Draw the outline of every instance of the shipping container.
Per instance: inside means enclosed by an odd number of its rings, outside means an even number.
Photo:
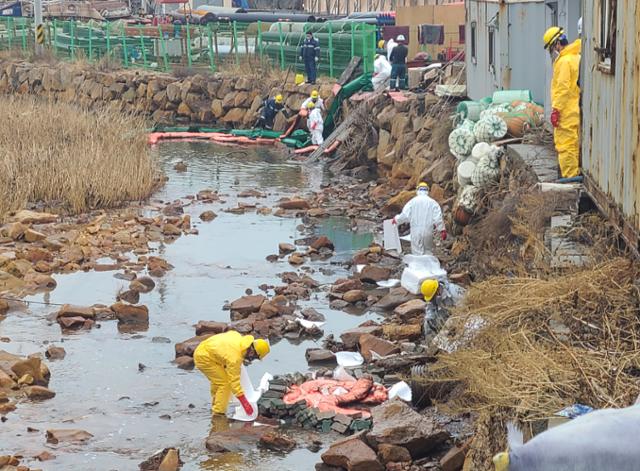
[[[640,251],[640,17],[637,0],[583,0],[582,90],[582,165],[585,176],[585,187],[602,211],[619,227],[628,243],[636,252]]]

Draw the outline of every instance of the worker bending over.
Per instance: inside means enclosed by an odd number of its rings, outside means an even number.
[[[375,91],[385,90],[389,87],[390,81],[390,76],[392,68],[386,57],[382,54],[377,54],[375,58],[374,65],[373,75],[372,80],[372,84]]]
[[[569,44],[563,29],[556,26],[548,29],[545,33],[543,39],[545,49],[548,49],[553,61],[553,76],[551,84],[551,103],[552,107],[551,122],[554,128],[554,138],[562,178],[576,177],[580,175],[579,155],[580,103],[579,72],[580,68],[581,38]]]
[[[434,230],[439,231],[442,241],[446,240],[447,234],[439,204],[429,196],[427,183],[421,182],[418,186],[416,191],[417,195],[407,203],[400,214],[393,218],[393,224],[397,224],[410,223],[411,231],[411,249],[413,255],[424,255],[432,253],[433,245],[433,236]]]
[[[305,99],[301,105],[301,111],[303,110],[307,111],[307,105],[312,101],[317,109],[318,107],[321,111],[325,110],[324,106],[324,102],[322,98],[320,98],[318,90],[313,90],[308,98]]]
[[[254,127],[260,127],[266,129],[272,129],[273,127],[275,117],[279,111],[283,110],[284,106],[283,101],[283,97],[280,93],[274,97],[268,99],[263,102],[262,109],[261,113]]]
[[[307,120],[307,125],[310,132],[313,145],[320,145],[324,142],[323,135],[323,118],[319,107],[316,106],[313,102],[309,102],[307,105],[309,112],[309,116]]]
[[[402,34],[397,36],[398,45],[393,48],[390,55],[389,60],[391,63],[391,87],[395,89],[395,91],[406,88],[406,84],[407,68],[406,61],[408,53],[408,49],[404,44],[405,38]]]
[[[270,351],[269,342],[263,339],[256,339],[249,335],[242,335],[235,331],[228,331],[208,338],[199,344],[194,353],[194,362],[196,367],[209,379],[212,402],[212,414],[226,414],[231,393],[237,397],[247,415],[253,415],[254,409],[246,398],[240,380],[241,366],[245,360],[250,361],[258,358],[262,360]]]

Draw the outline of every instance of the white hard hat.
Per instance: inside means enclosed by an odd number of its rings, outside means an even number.
[[[401,34],[397,36],[396,40],[399,41],[405,41],[405,39],[404,35]]]

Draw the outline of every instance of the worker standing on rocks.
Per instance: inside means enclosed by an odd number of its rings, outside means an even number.
[[[324,106],[324,102],[322,98],[320,98],[318,90],[313,90],[308,98],[304,100],[301,106],[301,110],[307,110],[307,105],[312,101],[317,109],[318,107],[321,111],[325,110]]]
[[[391,65],[387,59],[383,54],[377,54],[375,58],[374,64],[374,68],[372,80],[372,84],[375,91],[385,90],[389,87],[390,79],[389,81],[392,68]]]
[[[391,85],[397,92],[400,88],[405,89],[406,85],[407,68],[406,61],[408,53],[408,48],[404,45],[405,37],[401,33],[397,38],[398,45],[392,49],[389,59],[391,63]]]
[[[434,230],[439,231],[442,241],[446,240],[447,234],[439,204],[429,196],[428,187],[427,183],[421,182],[418,186],[416,191],[417,195],[406,204],[400,214],[393,218],[393,224],[401,224],[409,222],[411,227],[411,247],[413,255],[422,255],[431,254],[433,246],[433,236]]]
[[[543,38],[544,48],[549,50],[553,63],[553,76],[551,86],[551,99],[552,103],[551,124],[555,128],[554,135],[555,146],[558,153],[558,158],[561,174],[564,179],[580,176],[579,155],[580,102],[579,76],[581,53],[581,38],[570,44],[562,28],[555,26],[546,31]]]
[[[307,125],[310,132],[313,145],[320,145],[324,142],[323,135],[323,118],[319,107],[318,107],[312,102],[307,103],[307,108],[309,111],[309,116],[307,121]]]
[[[274,97],[265,100],[263,104],[261,113],[254,127],[258,127],[271,130],[273,127],[275,117],[277,113],[284,109],[283,97],[280,93]]]
[[[228,331],[208,338],[199,344],[194,353],[194,362],[196,367],[209,379],[212,402],[212,408],[213,414],[226,414],[231,393],[237,397],[247,415],[252,415],[254,411],[252,406],[246,398],[240,380],[241,366],[245,360],[251,361],[258,358],[262,360],[270,351],[269,342],[263,339],[256,339],[249,335],[242,335],[235,331]]]
[[[317,66],[320,56],[320,48],[319,41],[313,37],[313,32],[308,31],[299,52],[299,59],[303,61],[307,78],[306,83],[315,84],[317,76]]]

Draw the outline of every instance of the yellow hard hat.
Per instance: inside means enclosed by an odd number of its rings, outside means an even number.
[[[547,49],[553,45],[564,33],[563,29],[557,26],[553,26],[546,30],[543,36],[544,49]]]
[[[306,106],[307,106],[308,109],[311,109],[315,107],[315,103],[313,101],[309,101]]]
[[[382,39],[378,41],[378,48],[381,49],[385,46],[384,45],[385,41]]]
[[[431,301],[437,292],[439,287],[439,282],[434,279],[428,279],[423,281],[421,287],[421,292],[424,298],[427,302]]]
[[[420,189],[421,188],[426,188],[428,191],[429,187],[428,184],[424,182],[420,182],[416,188],[416,190]]]
[[[311,93],[311,98],[316,99],[319,97],[319,94],[317,90],[313,90]]]
[[[261,360],[270,352],[270,345],[268,341],[264,339],[255,339],[253,342],[253,346],[258,356]]]
[[[493,457],[493,461],[495,468],[496,471],[508,471],[509,466],[509,462],[510,462],[508,453],[504,452],[498,454]]]
[[[275,96],[275,102],[279,104],[280,102],[281,104],[283,100],[283,96],[280,94],[279,94]]]

